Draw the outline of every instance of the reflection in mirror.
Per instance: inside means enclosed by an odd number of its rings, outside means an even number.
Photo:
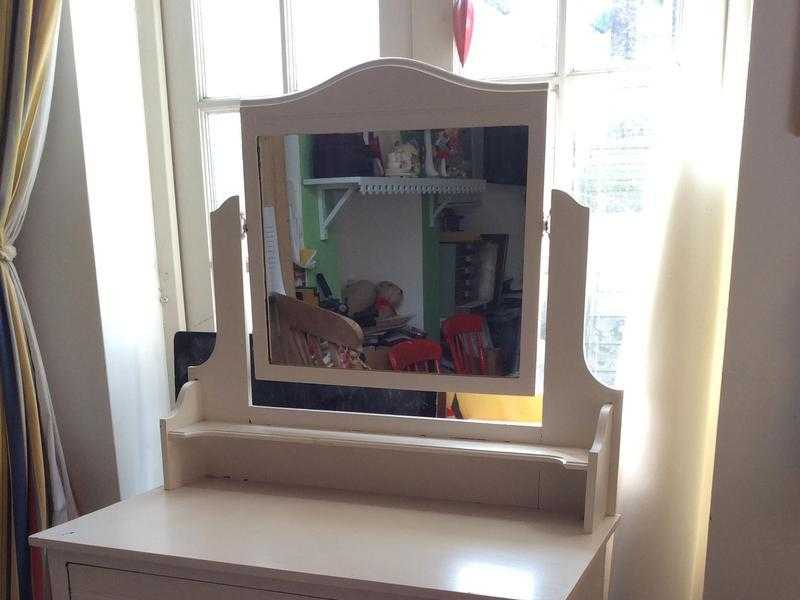
[[[523,126],[488,127],[259,137],[270,362],[285,365],[387,371],[505,377],[519,377],[522,278],[524,257],[528,128]]]

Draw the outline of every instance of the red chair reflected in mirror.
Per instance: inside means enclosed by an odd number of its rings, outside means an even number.
[[[388,354],[389,363],[394,371],[440,373],[440,362],[442,355],[442,347],[436,342],[425,339],[416,339],[402,342],[392,347]]]
[[[451,353],[455,372],[460,375],[487,375],[487,353],[484,343],[485,320],[482,316],[474,314],[458,314],[445,320],[442,325],[442,332]]]

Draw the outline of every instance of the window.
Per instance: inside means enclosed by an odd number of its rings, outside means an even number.
[[[277,95],[310,87],[355,64],[381,56],[407,56],[450,67],[468,77],[505,81],[548,81],[555,87],[554,186],[567,190],[592,209],[591,258],[587,296],[586,357],[591,370],[605,383],[618,386],[619,352],[628,311],[627,263],[631,240],[648,200],[644,191],[659,116],[656,81],[676,66],[683,1],[677,0],[474,0],[475,29],[467,65],[458,65],[448,17],[451,0],[433,0],[423,3],[396,3],[384,0],[228,0],[183,0],[164,4],[165,47],[169,80],[179,224],[188,328],[213,328],[210,272],[202,248],[208,248],[207,214],[228,196],[241,193],[242,185],[238,105],[241,98]]]
[[[609,385],[621,387],[619,355],[627,315],[631,281],[625,275],[631,272],[632,247],[647,199],[645,185],[648,178],[660,108],[658,100],[658,82],[676,67],[682,8],[682,0],[556,0],[536,2],[517,0],[475,0],[475,21],[473,43],[463,74],[500,81],[543,80],[557,86],[554,186],[567,191],[592,210],[585,333],[585,353],[588,366],[599,379]]]
[[[238,102],[240,98],[268,97],[312,87],[348,67],[379,56],[378,0],[348,0],[333,2],[319,2],[315,0],[234,0],[227,2],[216,0],[199,0],[195,6],[198,27],[195,33],[196,53],[202,56],[202,68],[198,74],[200,98],[198,107],[206,131],[207,177],[211,187],[206,193],[207,209],[212,210],[229,197],[242,192],[240,125],[238,117]]]
[[[274,96],[312,86],[350,66],[379,56],[378,0],[338,0],[334,3],[310,0],[176,0],[162,3],[162,17],[174,165],[178,227],[187,328],[195,331],[214,330],[214,316],[209,251],[208,214],[227,198],[242,193],[241,137],[238,111],[240,99]]]

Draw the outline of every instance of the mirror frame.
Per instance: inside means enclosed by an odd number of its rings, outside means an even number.
[[[272,99],[241,101],[242,151],[246,207],[255,375],[257,379],[331,385],[445,392],[449,391],[519,395],[534,395],[535,385],[542,234],[544,230],[545,164],[547,133],[548,84],[503,84],[473,81],[416,61],[405,59],[381,59],[356,66],[309,90]],[[269,361],[268,313],[262,211],[265,204],[262,194],[258,149],[258,137],[348,132],[504,126],[528,126],[528,163],[526,185],[525,229],[519,377],[473,376],[344,369],[274,364]]]

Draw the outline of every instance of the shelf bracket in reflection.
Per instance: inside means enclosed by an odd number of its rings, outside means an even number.
[[[338,199],[333,207],[328,212],[328,206],[325,195],[326,189],[321,187],[317,191],[318,212],[320,228],[320,240],[328,240],[328,229],[331,224],[339,212],[352,195],[356,188],[350,187],[344,189],[342,194]]]

